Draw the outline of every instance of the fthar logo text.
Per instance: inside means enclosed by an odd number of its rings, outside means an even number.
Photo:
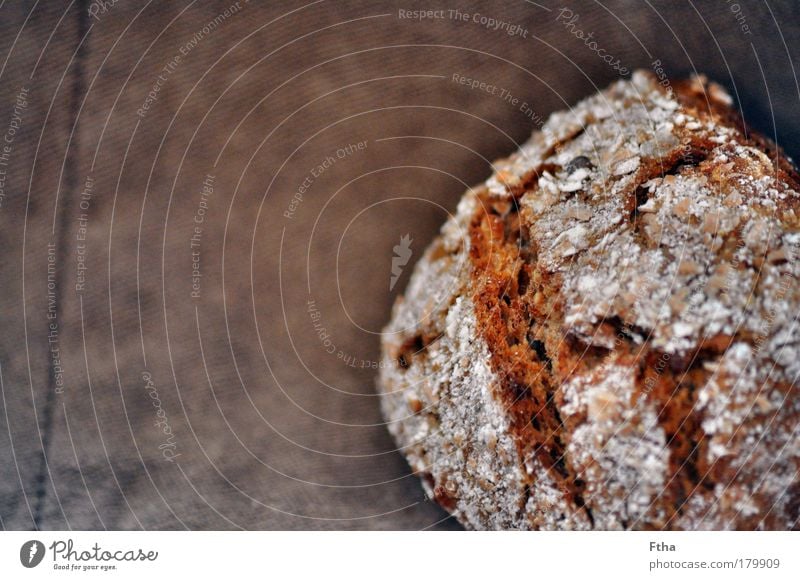
[[[390,292],[392,291],[402,273],[404,267],[408,262],[412,255],[412,251],[410,247],[412,240],[408,233],[400,238],[400,244],[393,246],[394,256],[392,259],[391,278],[389,288]]]
[[[23,566],[27,568],[33,568],[40,564],[45,555],[45,547],[43,543],[37,540],[29,540],[23,544],[20,550],[20,561]]]

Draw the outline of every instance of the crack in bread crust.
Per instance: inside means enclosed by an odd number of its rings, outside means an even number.
[[[548,344],[552,346],[552,329],[560,326],[560,317],[551,298],[557,295],[557,281],[547,279],[547,273],[536,268],[535,260],[536,250],[527,238],[516,206],[496,208],[485,191],[478,193],[482,208],[470,226],[470,252],[473,292],[472,296],[480,331],[491,352],[490,364],[502,381],[495,393],[511,419],[510,427],[521,458],[535,457],[538,465],[549,472],[563,498],[574,511],[582,511],[591,523],[592,515],[582,496],[582,482],[568,463],[566,447],[562,439],[563,423],[554,400],[557,384],[552,372],[552,361],[548,355]],[[529,497],[538,474],[525,472],[526,493]],[[555,307],[545,312],[547,303]]]

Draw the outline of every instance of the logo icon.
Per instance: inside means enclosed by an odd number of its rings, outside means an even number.
[[[23,544],[20,550],[20,560],[23,566],[27,568],[33,568],[40,564],[45,555],[45,547],[43,543],[37,540],[29,540]]]
[[[393,246],[394,255],[392,259],[391,277],[390,281],[389,290],[391,292],[402,274],[403,268],[408,262],[412,255],[412,251],[410,247],[412,240],[408,233],[400,238],[400,244]]]

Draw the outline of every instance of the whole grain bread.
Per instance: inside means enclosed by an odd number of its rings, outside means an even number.
[[[456,212],[421,259],[383,334],[382,405],[391,432],[430,496],[471,529],[794,529],[800,516],[800,404],[795,385],[800,373],[800,264],[800,187],[794,167],[771,142],[747,132],[725,90],[701,77],[672,83],[638,72],[568,110],[557,113],[510,158],[498,161],[488,182],[465,193]]]

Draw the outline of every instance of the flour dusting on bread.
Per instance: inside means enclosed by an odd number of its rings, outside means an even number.
[[[638,72],[566,111],[557,113],[512,156],[495,164],[496,171],[484,185],[470,189],[419,264],[383,335],[382,402],[391,432],[431,496],[467,526],[476,529],[793,529],[800,519],[800,402],[794,386],[800,373],[800,199],[797,171],[773,144],[747,132],[723,89],[699,76],[666,88],[650,73]]]

